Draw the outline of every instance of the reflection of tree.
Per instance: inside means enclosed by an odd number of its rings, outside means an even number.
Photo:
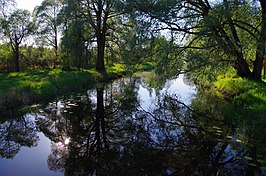
[[[136,82],[125,82],[128,80],[122,80],[119,84],[115,83],[105,89],[101,87],[88,95],[55,103],[47,108],[47,116],[39,118],[38,125],[45,135],[49,137],[52,141],[52,151],[48,159],[49,169],[57,171],[64,171],[66,175],[168,175],[224,175],[228,173],[238,175],[244,174],[244,169],[241,165],[241,160],[236,158],[242,157],[247,150],[233,139],[229,139],[228,135],[232,133],[231,128],[225,128],[222,121],[213,119],[198,113],[194,111],[179,101],[175,97],[164,95],[158,98],[158,102],[151,111],[141,109],[137,93],[137,89]]]
[[[247,150],[242,144],[235,141],[231,135],[233,132],[223,121],[195,111],[178,100],[178,98],[172,95],[165,94],[160,96],[156,105],[152,113],[145,111],[144,114],[148,114],[150,118],[154,120],[153,125],[153,131],[149,130],[153,135],[153,140],[161,147],[166,147],[171,150],[171,154],[167,163],[169,167],[167,171],[171,171],[172,175],[228,175],[226,174],[234,175],[243,175],[246,170],[243,163],[245,163],[244,157],[247,152]]]
[[[27,115],[25,115],[22,117],[17,119],[13,119],[9,120],[2,124],[0,124],[0,155],[1,157],[10,158],[14,158],[14,157],[19,151],[22,146],[30,147],[37,146],[39,140],[37,135],[37,131],[35,125],[34,120]]]
[[[135,87],[133,83],[127,84],[128,80],[125,79],[118,83],[113,84],[105,90],[101,87],[95,92],[89,92],[90,95],[53,103],[47,109],[47,117],[39,117],[39,118],[37,123],[42,132],[53,141],[52,146],[52,151],[48,159],[48,163],[51,170],[65,170],[65,175],[85,175],[96,172],[99,174],[109,167],[108,158],[113,158],[117,152],[117,144],[119,137],[125,135],[122,130],[125,119],[121,119],[120,117],[129,112],[129,108],[134,109],[137,107],[133,104],[137,101],[137,95],[131,91],[135,91]],[[118,110],[121,104],[128,105],[132,105],[125,109]],[[66,145],[65,141],[68,137],[70,139],[70,143]],[[96,93],[96,98],[94,95]]]

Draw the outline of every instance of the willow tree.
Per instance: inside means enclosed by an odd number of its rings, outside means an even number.
[[[261,80],[261,76],[263,61],[265,55],[266,35],[266,0],[257,0],[260,2],[248,1],[230,1],[226,0],[220,1],[196,0],[148,0],[144,2],[140,0],[128,0],[130,6],[134,7],[157,24],[161,24],[161,28],[170,30],[173,32],[177,32],[180,38],[189,37],[189,40],[180,44],[183,49],[206,49],[209,51],[214,51],[223,52],[220,58],[215,58],[220,61],[229,61],[230,63],[235,69],[240,77],[256,80]],[[254,48],[253,58],[247,55],[247,48]],[[251,59],[253,64],[248,64]],[[224,54],[228,57],[223,57]]]

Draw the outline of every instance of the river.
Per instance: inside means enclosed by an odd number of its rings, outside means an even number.
[[[12,118],[0,124],[0,176],[28,176],[95,175],[135,176],[141,175],[245,175],[251,173],[260,175],[264,173],[252,169],[252,159],[249,155],[248,147],[244,145],[235,129],[223,121],[194,110],[191,105],[197,93],[196,87],[184,83],[184,76],[180,75],[179,77],[168,81],[160,88],[153,88],[145,78],[120,79],[106,85],[99,85],[97,89],[89,90],[83,94],[58,99],[44,107],[32,106],[32,111],[26,112],[19,117]]]

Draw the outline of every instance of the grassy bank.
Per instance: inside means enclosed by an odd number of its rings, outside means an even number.
[[[2,110],[11,109],[25,105],[29,105],[35,103],[45,102],[59,96],[81,92],[85,91],[94,87],[100,82],[108,82],[109,80],[117,78],[123,76],[126,72],[122,64],[116,64],[112,66],[107,68],[107,74],[101,74],[93,70],[85,70],[81,71],[75,70],[71,70],[65,71],[60,69],[48,70],[31,70],[19,72],[7,73],[0,73],[0,107]]]
[[[131,75],[135,72],[140,72],[147,71],[155,69],[154,63],[148,62],[144,62],[134,69],[134,71],[128,69],[127,65],[117,63],[110,65],[106,68],[107,73],[103,74],[99,73],[93,69],[89,70],[64,70],[60,69],[46,70],[31,70],[18,72],[8,73],[0,73],[0,111],[8,110],[36,103],[46,102],[60,96],[65,95],[69,95],[86,91],[86,90],[94,88],[99,83],[107,82],[113,79],[116,79],[123,76]]]
[[[266,83],[262,82],[256,82],[245,79],[237,78],[227,78],[223,79],[220,79],[214,83],[214,89],[223,99],[227,100],[227,104],[223,105],[222,109],[222,113],[226,119],[233,123],[241,132],[241,133],[246,134],[252,138],[256,144],[258,152],[263,154],[265,157],[266,153],[266,143],[265,145],[266,137],[266,101]]]
[[[222,94],[224,98],[229,100],[232,104],[233,107],[239,109],[243,111],[246,110],[254,112],[253,117],[255,115],[259,117],[264,116],[262,117],[266,116],[266,83],[262,82],[256,82],[245,79],[239,78],[226,78],[224,79],[220,79],[214,83],[215,89]]]

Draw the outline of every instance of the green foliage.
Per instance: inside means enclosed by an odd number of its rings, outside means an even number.
[[[21,60],[21,67],[23,70],[28,69],[45,69],[54,68],[59,66],[60,62],[55,62],[54,58],[56,57],[52,48],[36,47],[28,46],[24,45],[26,46],[22,46],[20,50]]]
[[[147,31],[147,26],[144,26],[147,24],[139,23],[138,23],[134,20],[127,22],[129,23],[127,24],[132,26],[132,28],[126,28],[123,33],[122,35],[123,39],[120,41],[119,48],[121,52],[120,54],[124,63],[125,63],[126,66],[128,71],[129,72],[133,73],[139,68],[137,67],[145,61],[152,61],[152,56],[153,52],[151,49],[151,45],[152,41],[151,37]]]
[[[205,61],[205,57],[199,58],[203,55],[196,56],[195,53],[193,54],[196,58],[187,57],[191,60],[187,60],[186,65],[186,69],[190,70],[187,75],[192,82],[199,88],[207,89],[211,87],[215,81],[221,77],[225,78],[228,77],[232,77],[236,75],[236,73],[234,69],[227,64],[225,63],[218,63],[214,61],[207,59]],[[199,61],[202,60],[202,62]]]
[[[88,28],[88,27],[84,21],[78,20],[73,20],[75,21],[71,21],[69,25],[67,30],[64,31],[64,35],[62,39],[62,43],[61,47],[62,53],[61,58],[63,62],[64,67],[70,67],[72,66],[80,68],[86,68],[88,67],[89,51],[86,45],[86,40],[83,39],[86,37],[82,37],[86,35],[87,38],[90,38],[90,33],[84,29]]]
[[[52,47],[54,48],[55,57],[59,56],[58,55],[59,38],[60,28],[59,12],[61,11],[62,5],[62,1],[60,0],[43,0],[40,6],[37,6],[34,10],[34,15],[35,15],[38,26],[37,35],[38,43],[45,46]],[[55,58],[56,61],[59,58]]]
[[[263,81],[263,83],[251,81],[246,79],[238,78],[227,78],[225,79],[221,79],[214,83],[217,89],[225,94],[229,95],[233,98],[233,102],[234,106],[258,111],[263,110],[261,111],[266,111],[266,107],[265,107],[264,103],[266,103],[266,85]]]
[[[157,69],[156,68],[156,62],[144,62],[140,65],[139,69],[143,71],[149,71]]]
[[[32,69],[46,69],[51,68],[58,67],[59,63],[59,62],[55,63],[53,59],[54,57],[53,50],[50,48],[38,48],[30,46],[24,45],[23,44],[20,48],[20,64],[21,70]],[[12,47],[7,44],[1,44],[0,47],[0,72],[4,72],[11,71],[14,69],[14,59],[13,52],[11,48]]]
[[[10,46],[6,44],[1,44],[0,47],[0,72],[7,71],[11,68],[12,68],[12,58],[13,54],[12,50]]]
[[[121,64],[115,64],[111,67],[108,67],[108,74],[104,75],[94,70],[85,70],[81,71],[75,70],[69,70],[67,71],[59,69],[47,70],[30,70],[18,72],[6,73],[0,73],[0,108],[7,108],[20,107],[24,105],[28,105],[33,103],[44,102],[56,97],[70,94],[77,93],[93,88],[96,84],[100,82],[107,81],[114,78],[120,77],[125,74],[125,66]]]
[[[125,65],[123,64],[115,63],[110,66],[108,66],[107,71],[108,73],[123,74],[126,72]]]
[[[1,22],[1,26],[4,36],[9,42],[11,46],[14,56],[14,61],[15,69],[16,71],[20,71],[20,51],[19,53],[20,46],[25,39],[27,37],[34,33],[35,28],[35,24],[31,17],[31,15],[29,11],[21,9],[16,9],[16,10],[12,12],[7,16],[0,21]]]
[[[153,61],[157,63],[156,72],[159,76],[160,75],[166,79],[175,76],[179,73],[182,72],[184,65],[185,61],[185,57],[184,56],[179,48],[178,44],[176,44],[165,37],[161,36],[159,36],[153,41],[152,45],[153,53]]]

